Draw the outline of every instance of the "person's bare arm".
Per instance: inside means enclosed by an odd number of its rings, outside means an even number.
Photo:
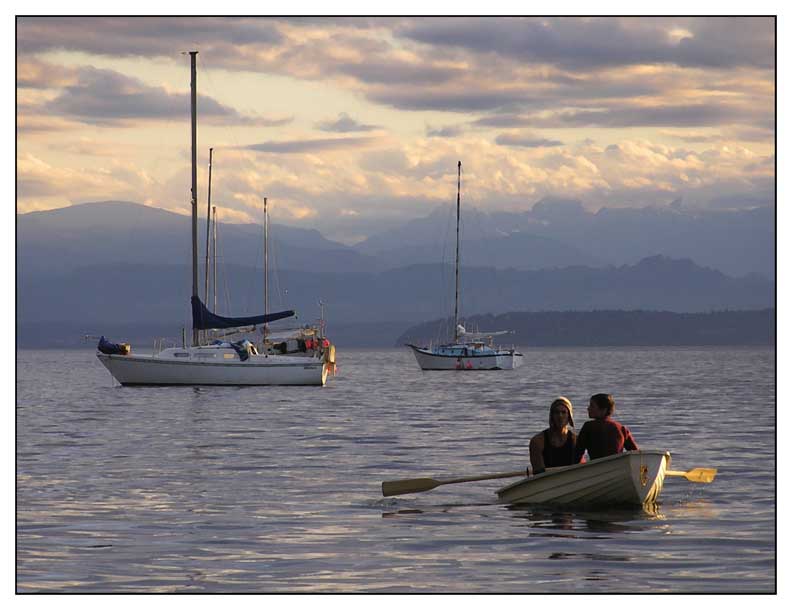
[[[624,450],[627,451],[640,450],[635,440],[630,431],[626,426],[622,426],[622,431],[624,438]]]
[[[529,447],[530,453],[530,458],[533,475],[539,474],[545,470],[545,466],[543,458],[544,440],[543,434],[541,433],[535,436],[531,439]]]

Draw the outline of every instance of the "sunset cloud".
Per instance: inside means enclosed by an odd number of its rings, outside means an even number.
[[[532,148],[553,147],[563,145],[561,141],[544,138],[531,134],[504,133],[496,137],[496,143],[505,146],[523,147]]]
[[[361,123],[352,118],[346,113],[341,112],[336,120],[329,120],[320,122],[316,127],[322,131],[337,132],[364,132],[378,129],[377,125],[369,125]]]
[[[151,87],[138,80],[114,71],[85,67],[78,70],[76,80],[63,87],[60,94],[48,103],[43,104],[42,112],[93,124],[124,122],[135,120],[158,120],[182,118],[189,113],[190,98],[188,92],[172,92],[162,87]],[[284,124],[289,119],[269,119],[262,117],[246,116],[205,96],[201,99],[201,115],[203,120],[223,124],[256,125],[271,125]]]
[[[538,61],[577,69],[603,66],[671,63],[682,66],[729,67],[746,65],[763,68],[772,68],[774,57],[772,40],[773,22],[771,18],[750,18],[712,17],[704,19],[639,18],[530,18],[516,19],[484,18],[421,20],[411,23],[400,30],[401,36],[435,46],[461,48],[470,51],[496,54],[525,61]],[[683,35],[676,35],[681,31],[678,24],[685,26]],[[733,43],[738,39],[746,43],[738,46]]]
[[[356,148],[368,145],[374,142],[378,138],[370,137],[340,137],[338,138],[318,138],[301,140],[283,141],[271,141],[248,145],[246,149],[258,152],[291,154],[295,153],[299,154],[347,148]]]
[[[199,50],[209,56],[236,55],[235,47],[274,45],[283,40],[273,20],[264,19],[209,18],[129,17],[125,18],[111,17],[23,17],[18,20],[18,51],[24,54],[58,50],[75,50],[102,56],[172,57],[180,51]]]
[[[214,194],[235,221],[255,220],[263,196],[271,197],[281,220],[342,236],[355,235],[420,216],[454,198],[456,162],[462,160],[465,195],[470,204],[487,209],[527,210],[542,197],[575,198],[592,211],[602,207],[660,205],[678,199],[704,206],[742,194],[764,200],[775,188],[775,24],[772,18],[272,18],[26,17],[17,19],[18,211],[96,199],[124,198],[185,212],[189,196],[189,59],[180,52],[198,49],[199,195],[205,197],[209,146],[215,148]]]
[[[17,192],[20,199],[35,203],[35,209],[49,209],[86,201],[105,199],[109,198],[130,199],[137,198],[138,194],[148,192],[157,187],[156,181],[143,170],[117,161],[111,161],[108,165],[65,168],[54,166],[31,154],[23,154],[17,161]]]

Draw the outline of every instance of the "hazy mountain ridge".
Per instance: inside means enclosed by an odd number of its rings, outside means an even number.
[[[676,313],[764,309],[773,306],[775,284],[759,271],[735,278],[689,259],[656,255],[641,258],[635,263],[603,266],[592,244],[614,242],[603,232],[572,224],[585,238],[566,233],[565,242],[538,234],[542,227],[574,217],[593,224],[613,216],[633,222],[636,228],[624,241],[641,241],[639,233],[647,218],[658,217],[657,227],[685,226],[689,214],[668,215],[666,209],[588,212],[575,201],[539,202],[530,213],[514,214],[504,212],[471,216],[489,231],[487,240],[464,241],[460,310],[463,316],[517,312],[584,310],[664,310]],[[17,216],[17,316],[20,345],[37,335],[37,341],[66,340],[75,334],[102,332],[112,335],[125,327],[144,337],[190,325],[189,295],[191,290],[189,217],[125,202],[103,202]],[[274,225],[271,280],[271,309],[295,308],[306,323],[319,316],[318,299],[324,300],[330,327],[360,345],[390,345],[405,328],[453,311],[454,270],[450,263],[454,254],[431,223],[449,212],[438,209],[426,219],[417,219],[392,239],[405,239],[403,247],[371,255],[372,239],[362,251],[324,239],[318,231]],[[262,229],[254,225],[220,225],[219,315],[260,314],[263,300]],[[774,245],[774,234],[760,246],[755,223],[772,230],[772,209],[739,212],[755,222],[744,224],[745,242],[732,244],[733,256],[752,259]],[[730,228],[738,216],[718,216]],[[39,329],[47,327],[55,334],[42,336]],[[392,238],[387,233],[381,240],[384,248]],[[664,236],[643,240],[655,245]],[[474,265],[476,259],[487,261],[488,265]],[[434,241],[419,245],[434,234]],[[540,260],[544,268],[532,268]],[[688,229],[692,240],[697,231]]]
[[[464,267],[461,275],[462,315],[497,314],[513,311],[593,310],[632,309],[703,312],[727,309],[764,309],[774,305],[774,284],[760,277],[731,278],[715,270],[701,268],[690,261],[653,257],[636,265],[598,269],[579,266],[553,270],[525,271]],[[71,323],[81,321],[86,333],[104,332],[109,335],[122,326],[170,323],[175,330],[190,322],[189,300],[191,277],[188,265],[107,264],[81,268],[65,273],[26,273],[18,276],[18,321],[22,328],[41,323]],[[272,278],[271,309],[296,308],[302,321],[312,321],[319,316],[318,299],[326,302],[326,315],[331,325],[346,326],[387,324],[390,333],[439,316],[453,310],[453,267],[440,265],[418,265],[376,273],[358,273],[283,271]],[[261,312],[263,299],[263,280],[261,270],[229,265],[222,279],[218,311],[222,315],[243,315]],[[391,344],[396,335],[382,335],[382,345]],[[225,294],[231,296],[231,308],[227,307]]]
[[[567,249],[567,264],[585,264],[590,266],[632,264],[648,256],[659,254],[675,258],[690,258],[696,262],[736,276],[757,272],[771,278],[775,272],[775,214],[772,206],[760,206],[747,209],[686,209],[681,204],[635,208],[603,208],[595,213],[587,211],[580,201],[545,197],[526,212],[484,212],[468,206],[462,213],[463,259],[467,264],[540,269],[556,265],[544,263],[541,252],[527,252],[523,258],[500,256],[499,250],[510,251],[509,241],[519,236],[525,241],[544,239],[552,259],[561,247]],[[453,249],[453,232],[448,230],[455,217],[448,206],[435,210],[425,218],[415,219],[400,229],[372,236],[354,247],[362,252],[373,255],[386,255],[390,265],[395,267],[414,262],[414,252],[432,245],[430,235],[435,234],[435,252],[438,240],[447,241],[446,251]]]
[[[775,272],[775,210],[769,206],[746,209],[698,211],[675,206],[637,208],[604,208],[595,213],[588,212],[579,201],[545,198],[525,212],[485,212],[469,207],[462,215],[462,263],[466,266],[491,266],[500,269],[536,270],[581,265],[592,267],[633,264],[646,257],[659,254],[673,258],[686,258],[736,277],[756,272],[771,279]],[[17,254],[20,270],[69,269],[96,263],[184,263],[191,254],[189,217],[129,202],[98,202],[17,216]],[[352,247],[325,239],[318,230],[272,224],[271,265],[292,270],[374,272],[417,264],[453,263],[455,243],[455,213],[446,205],[399,228],[373,236]],[[263,234],[261,226],[219,223],[219,254],[224,264],[262,266]],[[199,249],[201,265],[204,259],[205,218],[199,219]]]
[[[152,207],[129,202],[95,202],[44,212],[17,215],[17,259],[22,272],[49,270],[71,271],[79,267],[98,263],[181,264],[188,262],[192,252],[189,217]],[[345,245],[327,239],[317,230],[271,224],[270,263],[279,267],[322,271],[343,268],[348,270],[374,271],[382,267],[375,259],[359,253]],[[252,224],[240,225],[219,222],[218,227],[218,265],[228,264],[263,266],[263,227]],[[199,263],[204,263],[206,231],[205,218],[199,218]]]

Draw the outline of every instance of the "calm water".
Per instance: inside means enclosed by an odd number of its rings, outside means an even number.
[[[751,349],[527,349],[524,368],[492,373],[420,372],[407,349],[383,351],[339,350],[340,373],[324,388],[124,388],[114,385],[91,351],[19,351],[17,359],[17,591],[80,592],[773,592],[775,585],[774,351]],[[603,390],[615,394],[618,419],[630,427],[641,447],[671,450],[675,469],[716,466],[720,474],[710,486],[668,478],[658,511],[578,512],[510,508],[496,503],[494,492],[505,480],[452,485],[414,496],[382,499],[380,481],[419,476],[459,476],[516,470],[526,466],[528,437],[546,426],[549,403],[558,393],[572,398],[578,428],[584,421],[587,396]],[[746,410],[758,415],[746,425]]]

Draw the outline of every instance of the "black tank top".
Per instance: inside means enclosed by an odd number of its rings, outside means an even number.
[[[544,436],[543,460],[546,468],[570,465],[575,463],[575,434],[571,431],[567,432],[566,442],[562,446],[558,447],[552,446],[550,439],[549,429],[544,429]]]

